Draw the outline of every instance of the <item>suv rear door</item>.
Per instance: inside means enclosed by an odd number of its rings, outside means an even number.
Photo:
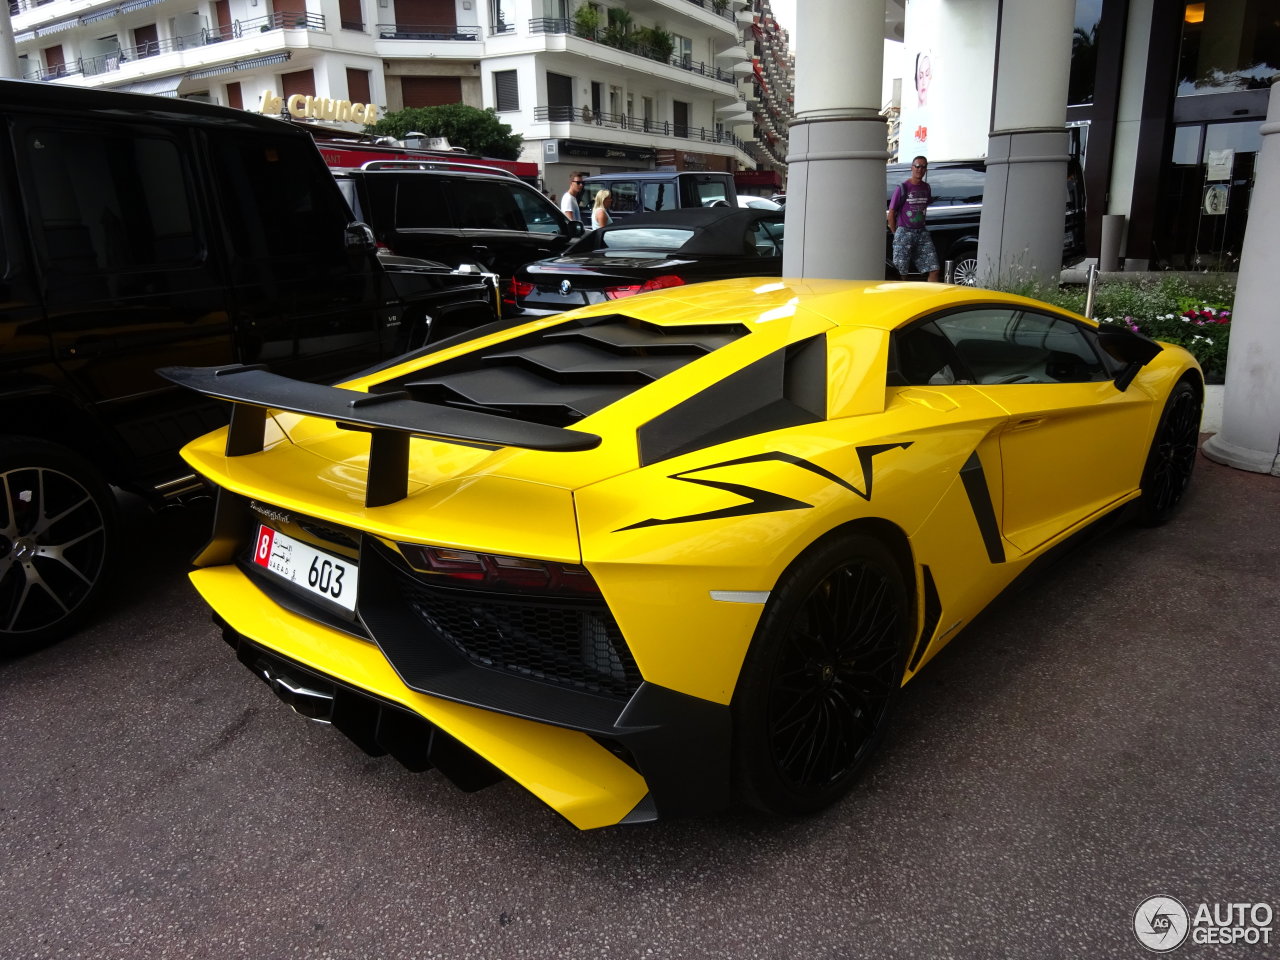
[[[176,446],[217,424],[196,410],[203,405],[154,375],[155,367],[173,363],[208,365],[231,361],[228,305],[221,265],[211,251],[209,214],[201,205],[188,129],[141,122],[101,124],[59,115],[44,117],[18,115],[11,122],[17,178],[42,279],[53,358],[82,403],[95,406],[100,417],[124,443],[123,453],[143,476],[170,463]]]

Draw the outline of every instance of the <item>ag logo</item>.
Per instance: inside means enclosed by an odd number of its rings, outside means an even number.
[[[1180,946],[1187,938],[1189,927],[1189,915],[1183,904],[1175,898],[1166,896],[1155,896],[1147,899],[1138,906],[1134,916],[1134,932],[1140,943],[1149,950],[1159,953],[1169,952]]]

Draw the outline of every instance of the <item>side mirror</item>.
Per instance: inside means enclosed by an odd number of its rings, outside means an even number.
[[[580,221],[568,221],[569,236],[576,238],[583,236],[586,232],[584,224]]]
[[[1126,365],[1115,380],[1116,388],[1124,392],[1142,367],[1160,354],[1162,349],[1159,344],[1149,338],[1121,327],[1101,326],[1097,332],[1099,345],[1110,357]]]
[[[344,248],[348,254],[363,254],[372,253],[377,250],[376,238],[371,228],[363,222],[355,221],[347,225],[344,232]]]

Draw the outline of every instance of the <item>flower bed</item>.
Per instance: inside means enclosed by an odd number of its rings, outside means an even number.
[[[1235,292],[1235,274],[1192,274],[1171,272],[1164,274],[1123,279],[1107,278],[1098,283],[1095,293],[1094,317],[1100,322],[1122,325],[1154,339],[1183,346],[1198,358],[1208,383],[1223,383]],[[1078,284],[1053,288],[1033,287],[1022,284],[1008,290],[1084,314],[1086,289]]]

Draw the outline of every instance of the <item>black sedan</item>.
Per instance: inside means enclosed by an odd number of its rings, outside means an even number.
[[[658,289],[699,282],[746,276],[781,276],[784,226],[784,212],[749,208],[717,207],[709,208],[682,208],[667,212],[634,215],[617,224],[592,231],[575,241],[563,255],[527,264],[514,274],[511,294],[524,315],[549,314]]]

